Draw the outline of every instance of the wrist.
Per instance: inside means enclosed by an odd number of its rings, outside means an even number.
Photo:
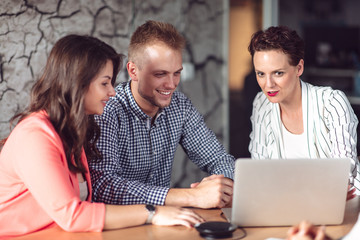
[[[200,207],[198,202],[199,200],[199,196],[197,196],[197,191],[199,191],[195,188],[190,188],[185,190],[186,192],[185,196],[186,194],[185,202],[186,202],[185,206],[198,207]]]
[[[147,224],[151,224],[154,216],[156,212],[156,207],[153,205],[147,204],[149,205],[145,205],[146,210],[148,211],[148,215],[147,219],[145,223]]]
[[[187,188],[170,188],[168,192],[165,201],[165,205],[177,206],[186,207],[197,207],[196,203],[197,199],[196,199],[195,195],[196,190],[195,189]]]

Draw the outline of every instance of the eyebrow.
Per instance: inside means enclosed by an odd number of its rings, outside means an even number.
[[[271,73],[281,71],[285,71],[285,69],[283,68],[278,68],[280,69],[276,69],[270,72],[273,72]],[[264,72],[264,71],[256,69],[254,70],[257,72]]]
[[[169,71],[160,69],[155,69],[157,70],[152,71],[153,73],[160,72],[164,72],[169,73]],[[181,67],[181,68],[173,72],[178,72],[183,70],[183,67]]]

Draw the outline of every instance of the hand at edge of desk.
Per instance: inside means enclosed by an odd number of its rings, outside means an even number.
[[[323,226],[317,227],[306,221],[302,221],[300,224],[292,227],[288,230],[288,235],[287,240],[331,240],[331,238],[325,234],[325,226]]]
[[[200,223],[205,221],[203,218],[190,209],[183,208],[179,207],[161,206],[157,206],[156,212],[153,218],[152,223],[154,225],[166,226],[177,225],[183,225],[187,227],[191,227],[195,225],[196,223]]]
[[[348,185],[347,200],[348,201],[356,197],[355,190],[356,192],[356,188],[351,186],[352,185]]]
[[[221,174],[216,176],[215,174],[210,176],[203,178],[201,182],[192,183],[190,187],[193,197],[194,201],[195,199],[194,205],[195,207],[204,208],[218,208],[229,207],[232,205],[233,185],[233,180],[228,178]]]

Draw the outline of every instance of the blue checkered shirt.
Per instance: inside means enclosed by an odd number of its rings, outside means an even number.
[[[117,95],[109,100],[101,116],[96,116],[96,120],[101,129],[101,135],[97,145],[103,156],[102,160],[89,163],[93,190],[93,200],[110,204],[150,204],[163,205],[170,185],[172,167],[176,149],[179,143],[190,158],[200,169],[211,174],[223,174],[227,177],[233,179],[234,167],[234,157],[228,154],[216,138],[215,134],[205,125],[203,118],[185,95],[179,92],[174,92],[170,105],[157,114],[155,121],[151,124],[152,119],[142,111],[136,103],[130,89],[130,82],[119,84],[115,89]]]

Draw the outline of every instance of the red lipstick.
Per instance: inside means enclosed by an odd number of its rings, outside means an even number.
[[[278,93],[278,91],[274,91],[276,92],[267,92],[268,96],[273,97],[277,95]]]

